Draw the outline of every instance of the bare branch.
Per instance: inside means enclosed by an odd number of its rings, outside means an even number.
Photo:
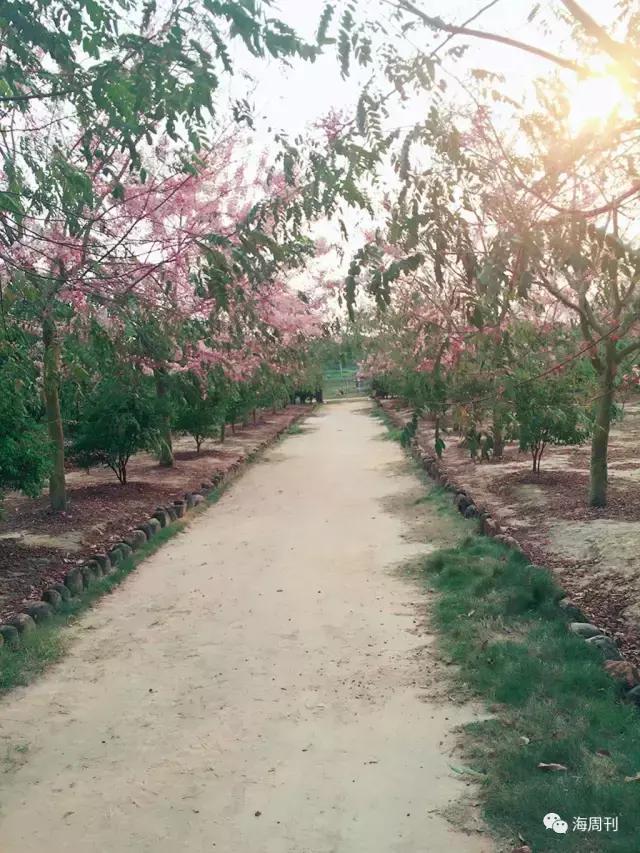
[[[634,60],[633,53],[627,45],[618,42],[610,37],[605,28],[598,24],[576,0],[560,0],[563,4],[589,35],[594,38],[601,50],[607,53],[618,63],[623,66],[625,70],[630,71],[637,75],[640,70]]]
[[[439,18],[428,15],[408,0],[399,0],[393,6],[416,16],[433,29],[448,32],[454,35],[462,35],[503,44],[537,56],[581,75],[587,75],[589,71],[588,67],[577,62],[521,41],[495,33],[488,32],[462,26],[458,26],[446,23]]]

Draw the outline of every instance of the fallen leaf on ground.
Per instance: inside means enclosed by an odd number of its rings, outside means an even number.
[[[459,774],[469,774],[484,777],[486,774],[467,767],[457,767],[449,764],[451,770]]]
[[[625,682],[630,688],[640,683],[640,673],[636,667],[628,661],[605,661],[604,666],[605,670],[613,677]]]

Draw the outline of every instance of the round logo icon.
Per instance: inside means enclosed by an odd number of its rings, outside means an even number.
[[[560,816],[555,813],[547,813],[543,819],[543,823],[546,829],[550,829],[559,834],[566,834],[568,831],[568,825],[566,821],[562,820]]]

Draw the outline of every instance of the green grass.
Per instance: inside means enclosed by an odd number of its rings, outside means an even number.
[[[429,491],[423,496],[416,500],[416,504],[425,504],[430,506],[430,508],[439,514],[443,514],[451,515],[451,492],[438,485],[434,485],[422,468],[415,464],[415,468],[419,476],[430,484]],[[477,528],[477,522],[472,519],[467,527]],[[463,516],[457,516],[461,522]]]
[[[374,406],[371,411],[371,416],[381,421],[387,427],[387,433],[383,436],[384,440],[389,440],[396,441],[404,446],[408,445],[408,437],[407,427],[399,427],[395,425],[385,410],[378,406]]]
[[[68,602],[45,623],[30,633],[21,635],[20,646],[15,650],[0,646],[0,691],[5,692],[18,686],[25,686],[35,679],[51,664],[60,659],[67,647],[69,635],[64,629],[68,627],[101,596],[110,592],[124,580],[136,567],[139,563],[159,549],[165,542],[184,529],[187,520],[179,520],[162,529],[149,541],[135,552],[131,557],[121,563],[113,573],[100,579],[81,595]]]
[[[438,593],[434,614],[444,656],[456,664],[461,692],[483,697],[489,703],[498,703],[493,718],[466,727],[465,761],[480,784],[485,820],[505,842],[517,847],[518,834],[536,851],[617,851],[627,853],[640,849],[638,842],[640,782],[624,782],[640,771],[640,718],[636,709],[622,701],[618,685],[603,671],[601,655],[567,630],[567,619],[557,603],[562,594],[548,571],[531,565],[523,556],[490,539],[472,535],[455,549],[438,552],[425,560],[425,579]],[[618,832],[572,832],[573,817],[619,816]],[[569,833],[561,836],[543,828],[542,817],[554,811],[569,823]],[[540,762],[565,764],[567,771],[545,772],[537,768]]]
[[[368,391],[365,387],[357,388],[356,383],[357,367],[351,366],[341,369],[329,368],[324,371],[323,378],[323,390],[325,399],[334,399],[342,397],[361,396],[367,395]]]
[[[425,559],[418,571],[426,585],[437,593],[433,617],[444,659],[456,665],[449,670],[462,698],[482,698],[491,710],[491,717],[465,727],[463,740],[465,772],[479,789],[484,818],[507,851],[520,846],[523,838],[535,853],[550,851],[633,853],[640,850],[640,782],[624,782],[640,772],[640,715],[635,707],[623,701],[622,688],[603,670],[601,654],[568,631],[568,618],[558,603],[564,595],[548,570],[531,565],[523,555],[487,537],[471,534],[456,548],[438,551]],[[416,473],[430,485],[421,500],[437,512],[455,515],[450,492],[434,484],[417,465]],[[573,832],[573,817],[618,817],[618,832]],[[553,811],[570,824],[567,835],[557,835],[543,826],[542,818]],[[372,414],[386,424],[390,438],[401,440],[401,433],[383,410],[374,408]],[[540,763],[566,765],[567,771],[546,772],[537,768]]]
[[[207,495],[204,503],[190,511],[188,519],[180,519],[163,528],[150,540],[119,565],[114,572],[96,582],[81,595],[68,602],[45,623],[30,633],[21,635],[20,646],[15,650],[0,646],[0,694],[19,686],[26,686],[41,674],[48,666],[61,658],[68,647],[69,635],[66,629],[102,596],[109,593],[123,581],[141,562],[161,548],[165,543],[183,530],[190,519],[200,511],[217,502],[230,483],[226,481]]]
[[[399,428],[392,425],[389,425],[387,429],[388,431],[383,435],[384,440],[395,441],[402,443],[403,434],[403,430]]]
[[[188,518],[180,519],[163,528],[150,540],[119,565],[113,573],[104,577],[71,601],[63,603],[62,608],[45,623],[30,633],[21,635],[20,646],[15,650],[0,646],[0,694],[19,686],[26,686],[42,673],[48,666],[61,658],[65,652],[69,641],[68,627],[103,595],[109,593],[116,587],[145,559],[162,547],[167,541],[180,532],[195,515],[217,502],[243,468],[240,468],[236,475],[228,478],[208,494],[202,504],[189,512]],[[264,453],[264,449],[256,449],[246,457],[245,462],[254,461]],[[295,423],[289,427],[288,432],[303,430]],[[283,440],[284,433],[276,439]]]

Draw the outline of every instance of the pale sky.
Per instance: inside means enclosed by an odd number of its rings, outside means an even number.
[[[279,62],[253,63],[258,83],[253,98],[266,122],[293,135],[303,131],[306,125],[334,108],[349,108],[356,102],[362,85],[371,72],[358,70],[346,81],[341,78],[335,54],[329,53],[313,64],[297,62],[290,69],[283,69]],[[459,70],[481,67],[504,73],[516,93],[536,76],[555,69],[548,62],[506,46],[457,36],[448,46],[469,44],[470,48],[464,60],[457,63],[449,61],[450,68]],[[542,2],[541,14],[531,24],[527,22],[527,16],[535,4],[532,0],[502,0],[470,25],[479,29],[494,31],[552,50],[559,47],[556,36],[544,32],[543,20],[550,18],[551,10],[560,7],[558,2]],[[279,0],[277,7],[279,16],[312,41],[325,0]],[[417,0],[417,4],[433,15],[452,23],[463,22],[486,4],[486,0]],[[583,6],[598,20],[605,24],[615,13],[615,0],[581,0]],[[370,15],[378,9],[381,15],[391,10],[383,0],[370,0],[367,7]],[[442,40],[442,35],[434,35],[424,47],[433,47]],[[555,23],[554,32],[562,31],[561,24]],[[410,51],[410,35],[405,40]]]
[[[327,54],[312,64],[296,61],[288,68],[275,61],[241,59],[241,63],[256,81],[251,98],[256,108],[256,142],[270,138],[266,128],[284,130],[293,138],[334,108],[352,113],[364,83],[369,79],[373,70],[355,68],[347,80],[342,79],[334,49],[329,46]],[[462,78],[472,69],[482,68],[503,74],[514,97],[530,90],[531,82],[538,76],[558,71],[557,67],[545,60],[499,44],[456,36],[447,47],[465,44],[471,45],[462,60],[445,59],[445,66]],[[535,5],[534,0],[501,0],[469,26],[499,33],[563,54],[561,38],[569,32],[552,14],[561,4],[552,0],[541,3],[541,11],[531,24],[526,19]],[[313,41],[325,0],[279,0],[275,13],[302,35]],[[450,23],[462,23],[485,5],[487,0],[413,0],[418,6]],[[406,126],[419,120],[429,100],[429,94],[422,99],[413,99],[409,104],[392,106],[391,126]],[[600,22],[605,24],[615,16],[615,0],[582,0],[582,5]],[[393,39],[396,44],[405,44],[409,55],[415,53],[411,38],[428,38],[420,47],[433,48],[442,41],[443,35],[421,30],[404,38],[399,34]],[[353,213],[346,221],[355,238],[347,248],[346,264],[353,249],[362,242],[362,230],[372,225],[363,214]],[[344,274],[344,267],[334,258],[325,257],[315,265],[332,277]],[[369,0],[367,14],[374,17],[377,9],[381,17],[391,11],[385,0]],[[315,232],[331,241],[339,239],[337,225],[320,224]],[[448,77],[450,98],[462,97],[455,82]],[[575,75],[562,71],[573,84]],[[548,30],[545,21],[552,25]]]

